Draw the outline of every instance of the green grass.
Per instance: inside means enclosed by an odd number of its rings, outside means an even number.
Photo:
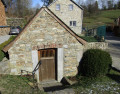
[[[97,78],[91,78],[79,76],[77,76],[78,81],[79,82],[71,87],[74,88],[76,92],[76,94],[81,94],[79,93],[87,94],[91,93],[89,94],[119,94],[120,90],[120,72],[114,71],[116,70],[111,70],[110,73],[105,76],[104,76]]]
[[[106,25],[110,25],[114,24],[114,19],[118,18],[120,15],[120,10],[104,10],[106,11],[102,11],[97,15],[93,15],[89,17],[84,17],[83,22],[83,26],[95,26]]]
[[[88,42],[98,42],[94,37],[88,36],[80,36],[80,38],[81,38]]]
[[[0,90],[2,94],[46,94],[44,92],[39,90],[40,89],[32,89],[32,86],[29,85],[29,82],[31,82],[29,78],[28,80],[26,77],[17,76],[5,75],[1,77],[0,78]]]
[[[1,44],[0,45],[0,61],[2,61],[2,60],[5,56],[4,52],[2,50],[5,46],[13,40],[14,40],[16,36],[11,36],[8,40]]]

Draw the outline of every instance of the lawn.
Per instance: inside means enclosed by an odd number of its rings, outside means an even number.
[[[99,41],[95,38],[91,36],[80,36],[80,38],[81,38],[88,42],[97,42]]]
[[[93,15],[90,17],[84,17],[83,22],[83,26],[86,26],[84,27],[89,26],[94,26],[107,25],[113,25],[114,24],[114,20],[120,16],[120,10],[104,10],[106,11],[102,11],[97,15]]]
[[[0,91],[1,93],[0,94],[46,94],[44,92],[39,90],[40,89],[33,89],[32,85],[29,84],[32,83],[31,80],[25,77],[17,76],[3,75],[5,76],[0,76]]]
[[[97,78],[96,79],[84,77],[80,76],[76,78],[80,81],[79,82],[71,87],[74,88],[76,93],[77,94],[119,94],[120,92],[120,72],[114,71],[116,70],[111,70],[109,74],[103,77]]]
[[[106,76],[95,79],[91,79],[86,77],[82,77],[82,76],[76,78],[79,80],[79,83],[69,87],[72,88],[75,90],[76,94],[99,94],[97,93],[102,94],[119,94],[120,90],[120,73],[113,70],[111,70],[109,74]],[[46,94],[45,92],[41,91],[38,89],[33,89],[33,86],[29,83],[33,83],[32,82],[31,78],[27,79],[29,78],[19,76],[3,75],[5,76],[0,76],[0,90],[1,94]]]

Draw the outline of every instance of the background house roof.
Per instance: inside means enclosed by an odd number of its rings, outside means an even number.
[[[86,45],[87,42],[79,37],[79,36],[70,29],[67,25],[54,14],[51,10],[46,7],[42,7],[39,11],[33,18],[24,28],[15,39],[3,48],[3,51],[6,52],[12,47],[12,46],[20,37],[26,30],[28,26],[30,26],[36,17],[38,17],[39,13],[40,13],[44,10],[52,17],[63,27],[74,37],[77,38],[75,39],[81,43],[81,44]]]
[[[72,2],[77,6],[83,10],[83,7],[77,4],[75,1],[71,0],[70,1]]]
[[[75,1],[71,0],[69,0],[81,9],[83,10],[83,7],[77,4]],[[48,8],[50,6],[58,0],[54,0],[49,6],[48,4]]]

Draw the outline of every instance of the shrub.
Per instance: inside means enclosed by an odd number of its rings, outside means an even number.
[[[2,50],[5,46],[13,40],[16,36],[12,36],[8,39],[10,40],[5,41],[4,43],[0,44],[0,61],[2,61],[2,60],[5,56],[5,54]]]
[[[112,64],[112,60],[110,54],[108,52],[100,50],[101,49],[89,49],[91,50],[87,50],[83,55],[83,57],[80,64],[80,72],[78,72],[84,76],[92,77],[96,77],[104,75],[106,75],[110,69]]]

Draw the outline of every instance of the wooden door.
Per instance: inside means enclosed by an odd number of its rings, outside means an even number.
[[[41,50],[38,52],[39,56],[39,61],[41,61],[41,64],[39,70],[39,80],[42,81],[51,80],[55,80],[55,50],[53,49],[49,49],[45,50]]]

